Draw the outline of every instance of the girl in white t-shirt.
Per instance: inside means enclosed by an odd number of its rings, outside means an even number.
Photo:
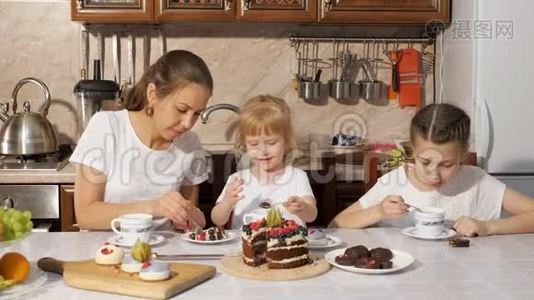
[[[297,146],[291,125],[290,109],[284,100],[267,95],[253,98],[242,107],[240,114],[236,146],[240,151],[245,153],[241,162],[250,166],[230,176],[211,213],[212,221],[217,225],[221,226],[226,225],[234,229],[242,228],[244,214],[252,213],[257,216],[263,216],[268,209],[258,207],[261,202],[267,202],[280,209],[285,218],[294,219],[304,226],[303,222],[311,222],[316,219],[317,212],[315,199],[305,172],[290,165],[291,157]],[[227,224],[230,220],[231,226]]]
[[[76,163],[75,202],[76,220],[82,229],[109,229],[111,220],[121,215],[131,213],[144,213],[153,214],[154,218],[165,217],[173,221],[176,228],[181,229],[191,228],[194,224],[205,226],[204,214],[197,208],[198,194],[198,185],[208,177],[201,145],[196,135],[189,132],[212,95],[213,81],[208,68],[202,59],[189,51],[175,50],[169,52],[148,68],[126,99],[125,110],[113,112],[99,112],[93,116],[79,141],[69,161]]]
[[[416,114],[411,123],[410,135],[413,148],[414,163],[408,163],[382,176],[371,190],[356,202],[335,217],[329,226],[336,227],[363,228],[375,224],[405,227],[412,225],[413,221],[408,216],[408,203],[418,207],[434,206],[445,208],[445,218],[457,232],[467,236],[534,232],[534,200],[508,187],[479,168],[462,164],[467,154],[470,129],[470,119],[464,111],[450,104],[433,104],[425,107]],[[510,213],[511,217],[500,219],[502,208]]]

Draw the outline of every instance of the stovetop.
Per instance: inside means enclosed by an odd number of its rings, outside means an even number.
[[[53,153],[22,156],[0,155],[0,170],[27,171],[59,171],[68,163],[68,159],[73,151],[73,146],[69,144],[64,144],[59,146],[59,151]]]

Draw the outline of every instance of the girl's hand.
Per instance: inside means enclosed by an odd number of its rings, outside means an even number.
[[[226,190],[223,201],[226,201],[231,203],[234,204],[244,198],[244,195],[239,196],[239,193],[243,191],[244,180],[242,178],[236,177],[235,177],[231,184],[230,184]]]
[[[179,192],[175,191],[171,191],[166,193],[154,202],[153,211],[153,215],[156,217],[166,217],[174,222],[175,226],[186,227],[187,229],[188,212],[194,209],[198,209],[193,205],[193,203],[183,197]]]
[[[399,218],[408,213],[408,206],[404,203],[404,199],[398,195],[387,195],[382,201],[379,205],[381,213],[384,219],[395,219]]]
[[[454,223],[453,227],[456,232],[460,234],[464,235],[468,237],[479,236],[488,236],[488,230],[486,222],[477,220],[470,217],[462,216]]]
[[[305,202],[297,196],[292,196],[287,199],[287,201],[283,203],[283,205],[289,212],[293,214],[297,214],[303,211],[305,207]]]

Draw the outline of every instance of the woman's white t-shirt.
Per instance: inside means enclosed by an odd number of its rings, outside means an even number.
[[[267,209],[259,208],[258,204],[264,201],[270,202],[272,205],[286,202],[290,196],[309,196],[313,197],[313,192],[309,183],[307,175],[303,170],[295,168],[291,166],[286,166],[283,174],[272,184],[262,184],[251,172],[249,168],[230,175],[222,192],[216,203],[222,201],[227,188],[233,182],[235,178],[242,178],[244,181],[243,190],[240,194],[245,197],[237,202],[233,210],[231,225],[231,229],[240,229],[243,224],[243,218],[245,214],[250,213],[260,216],[266,214]],[[284,218],[296,220],[302,225],[306,225],[296,215],[292,214],[282,205],[275,206],[280,210]]]
[[[208,173],[205,153],[197,136],[193,133],[187,132],[175,139],[166,150],[155,150],[151,149],[141,142],[131,124],[127,110],[112,112],[108,111],[96,113],[91,119],[70,158],[70,162],[85,165],[104,173],[107,177],[104,198],[104,202],[128,202],[154,199],[169,191],[178,191],[182,185],[196,185],[208,179]]]
[[[502,204],[506,185],[476,166],[463,165],[454,178],[438,189],[426,192],[420,191],[409,182],[404,166],[400,167],[382,176],[373,187],[363,196],[359,200],[360,205],[364,209],[379,203],[388,195],[400,195],[408,203],[420,208],[429,207],[440,207],[445,209],[445,222],[453,222],[462,216],[468,216],[480,220],[488,220],[500,218]],[[381,222],[377,225],[401,227],[413,226],[413,217],[409,215],[398,219]]]

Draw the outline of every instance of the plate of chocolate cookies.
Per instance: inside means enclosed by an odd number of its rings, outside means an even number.
[[[414,257],[408,253],[402,251],[380,247],[369,249],[362,245],[346,248],[333,250],[325,254],[325,259],[334,266],[343,270],[356,273],[369,274],[382,274],[396,272],[405,268],[412,264],[414,261]]]

